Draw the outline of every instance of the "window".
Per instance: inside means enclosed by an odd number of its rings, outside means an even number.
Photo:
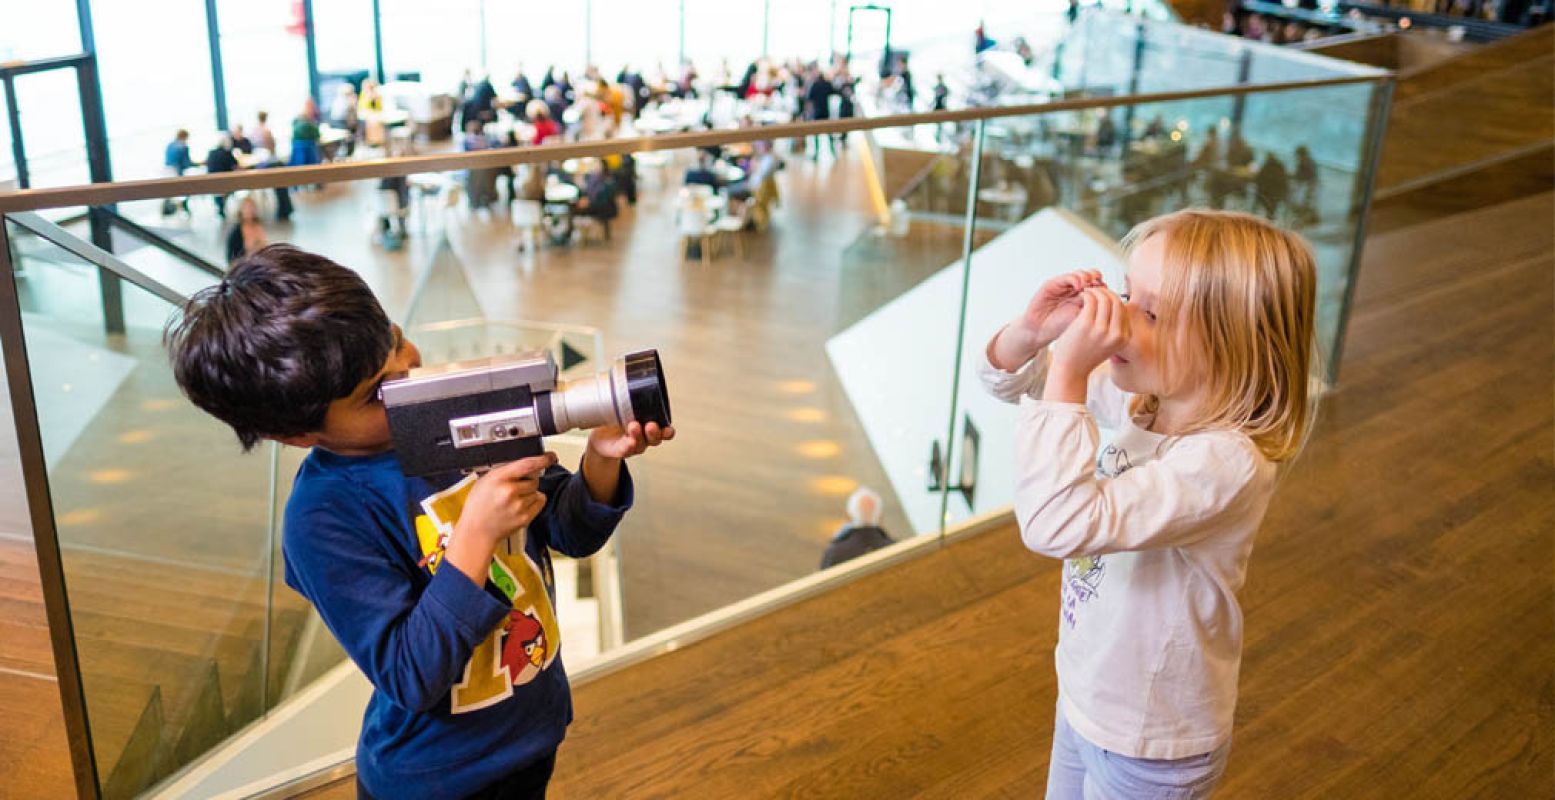
[[[271,117],[271,128],[279,135],[290,129],[288,122],[298,114],[309,94],[305,30],[301,3],[290,0],[218,0],[217,5],[228,117],[230,124],[249,126],[259,110],[267,110]]]
[[[92,3],[93,21],[113,173],[116,181],[162,176],[164,148],[180,127],[208,140],[216,130],[205,8],[202,0],[140,0],[134,3]],[[167,46],[147,46],[154,41]]]

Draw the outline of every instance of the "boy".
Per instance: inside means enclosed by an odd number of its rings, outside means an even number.
[[[554,452],[496,467],[481,478],[448,475],[436,480],[410,479],[401,474],[377,387],[421,364],[418,351],[391,322],[359,276],[321,256],[274,244],[237,263],[223,282],[194,296],[167,336],[177,382],[193,403],[232,427],[245,450],[265,439],[312,449],[296,476],[284,517],[286,582],[310,600],[339,642],[374,685],[357,749],[358,791],[363,797],[543,797],[571,713],[570,692],[561,662],[548,548],[579,558],[602,547],[633,498],[632,482],[622,460],[674,436],[673,428],[654,425],[594,429],[577,474],[557,466]]]

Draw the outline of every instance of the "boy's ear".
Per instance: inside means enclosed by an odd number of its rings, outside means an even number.
[[[318,438],[316,434],[310,433],[301,435],[266,437],[281,444],[304,449],[308,449],[314,447],[318,442]]]

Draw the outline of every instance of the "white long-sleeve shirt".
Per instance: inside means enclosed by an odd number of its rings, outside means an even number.
[[[1242,643],[1242,616],[1236,593],[1244,582],[1248,557],[1276,483],[1276,468],[1245,434],[1226,430],[1169,437],[1146,430],[1150,420],[1129,418],[1129,395],[1114,384],[1105,364],[1090,375],[1086,406],[1040,400],[1049,358],[1045,352],[1013,374],[984,361],[980,374],[988,391],[1006,402],[1017,403],[1015,512],[1025,546],[1038,553],[1065,560],[1061,583],[1060,634],[1055,656],[1061,709],[1074,729],[1092,744],[1131,757],[1173,760],[1216,750],[1231,737]],[[1118,431],[1116,439],[1098,455],[1098,423]]]

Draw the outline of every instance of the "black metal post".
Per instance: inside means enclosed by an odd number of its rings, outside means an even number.
[[[312,0],[303,0],[302,4],[304,20],[307,65],[309,88],[309,95],[317,106],[321,103],[320,94],[320,82],[317,61],[317,52]]]
[[[1146,47],[1146,37],[1147,27],[1141,22],[1136,25],[1136,45],[1134,49],[1129,91],[1129,95],[1138,95],[1143,60]],[[1136,105],[1130,104],[1125,107],[1123,124],[1119,137],[1121,144],[1121,152],[1128,154],[1128,145],[1130,141]],[[1111,110],[1103,112],[1110,116]]]
[[[11,256],[8,222],[0,215],[0,341],[22,469],[59,692],[77,797],[96,799],[101,797],[87,706],[75,644],[60,547],[54,519],[38,416]]]
[[[372,0],[373,28],[375,55],[375,66],[376,78],[380,84],[386,83],[386,76],[384,68],[380,0]]]
[[[1252,55],[1251,48],[1244,47],[1241,54],[1237,84],[1239,86],[1248,84],[1250,78]],[[1239,129],[1244,113],[1246,101],[1246,94],[1239,94],[1234,97],[1231,118],[1234,130]]]
[[[88,55],[77,66],[78,87],[88,159],[90,178],[93,183],[106,183],[112,180],[108,143],[95,55]],[[122,280],[106,270],[99,269],[100,292],[105,329],[110,333],[123,333],[125,329]],[[88,209],[92,243],[107,252],[113,252],[112,232],[107,217],[96,207]]]
[[[224,131],[229,130],[229,121],[224,82],[224,68],[220,45],[220,31],[216,0],[205,0],[209,55],[211,64],[214,97],[217,128]]]
[[[6,93],[7,114],[12,136],[12,147],[18,188],[25,189],[30,188],[30,180],[16,95],[14,76],[10,74],[5,74],[3,80]]]

